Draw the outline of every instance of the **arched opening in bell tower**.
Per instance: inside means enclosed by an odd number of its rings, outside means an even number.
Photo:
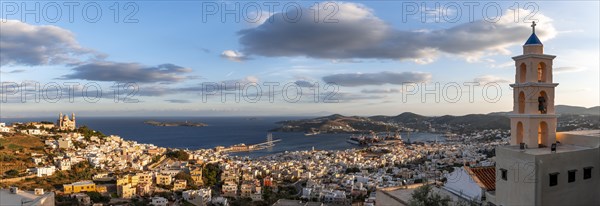
[[[523,126],[522,122],[519,121],[517,124],[516,140],[517,144],[523,143]]]
[[[547,77],[546,64],[544,62],[540,62],[538,65],[538,69],[537,76],[538,82],[546,82]]]
[[[526,81],[526,76],[527,70],[526,72],[526,67],[525,63],[522,63],[519,67],[519,76],[518,83],[525,83]]]
[[[525,112],[525,96],[523,91],[522,90],[519,94],[518,99],[518,113],[520,114],[524,114]]]
[[[539,94],[538,101],[538,110],[541,114],[545,114],[547,113],[548,97],[547,93],[545,91],[541,91]]]
[[[548,145],[544,145],[547,143],[548,139],[548,126],[546,122],[542,121],[541,121],[538,128],[538,141],[539,147],[545,147]]]

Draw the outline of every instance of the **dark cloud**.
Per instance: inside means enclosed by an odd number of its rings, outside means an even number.
[[[379,100],[384,99],[388,96],[382,95],[368,95],[364,94],[344,93],[338,93],[328,99],[325,99],[326,101],[331,102],[333,98],[333,100],[337,100],[341,103],[347,103],[358,102],[366,100]]]
[[[134,82],[144,83],[161,82],[179,82],[191,78],[188,76],[183,76],[183,75],[192,71],[190,68],[186,68],[172,64],[164,64],[152,67],[144,66],[140,64],[136,63],[101,62],[96,62],[78,66],[72,69],[76,72],[61,77],[64,79],[82,79],[96,81]]]
[[[398,93],[402,92],[398,89],[393,89],[393,88],[391,89],[364,89],[360,92],[362,93],[371,94],[386,94],[394,93]]]
[[[482,51],[505,52],[507,46],[523,43],[532,30],[528,25],[514,23],[512,15],[503,16],[497,23],[478,21],[462,24],[446,29],[427,31],[413,31],[396,29],[374,15],[372,11],[362,5],[353,3],[337,3],[339,10],[335,17],[339,23],[315,23],[313,15],[314,9],[302,9],[303,14],[298,22],[291,22],[284,17],[295,17],[297,10],[291,10],[286,13],[278,13],[271,16],[269,20],[257,27],[239,31],[242,52],[248,55],[256,55],[272,57],[287,56],[305,56],[314,58],[337,59],[368,58],[374,59],[413,60],[419,63],[430,63],[436,55],[441,52],[460,55],[473,55]],[[552,38],[556,33],[548,18],[541,15],[535,16],[542,21],[537,33],[542,38]]]
[[[0,51],[0,65],[26,65],[30,66],[58,64],[75,64],[81,62],[79,58],[84,55],[90,55],[94,58],[103,58],[104,56],[90,49],[82,47],[77,41],[74,34],[69,31],[56,26],[44,25],[38,26],[29,24],[16,20],[6,20],[2,19],[0,34]]]
[[[17,69],[19,70],[15,70],[8,72],[11,73],[21,73],[26,71],[27,70]]]
[[[299,86],[300,87],[305,87],[310,88],[308,87],[313,87],[315,86],[315,82],[312,82],[304,80],[298,80],[294,82],[296,83],[295,84]]]
[[[425,82],[431,80],[431,74],[427,73],[413,72],[405,72],[399,73],[391,72],[383,71],[385,72],[373,73],[354,73],[336,74],[323,77],[323,82],[334,83],[341,86],[350,86],[348,87],[357,86],[375,85],[394,84],[399,84],[411,82]]]
[[[181,103],[179,104],[186,103],[190,103],[192,102],[188,100],[176,99],[171,99],[167,100],[164,100],[171,103]]]

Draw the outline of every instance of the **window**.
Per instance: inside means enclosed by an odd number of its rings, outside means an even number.
[[[577,170],[569,170],[568,173],[568,180],[569,184],[570,182],[574,182],[576,179],[576,174]]]
[[[550,176],[549,186],[552,187],[552,186],[556,186],[558,182],[558,174],[560,173],[556,172],[555,173],[551,173],[549,174]]]
[[[591,177],[592,172],[591,172],[593,167],[585,167],[584,170],[583,175],[583,179],[590,179]]]
[[[507,170],[505,169],[500,169],[501,173],[501,177],[503,180],[507,180]]]

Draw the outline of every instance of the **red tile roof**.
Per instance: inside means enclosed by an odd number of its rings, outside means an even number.
[[[476,182],[479,186],[488,191],[495,191],[496,171],[494,166],[486,167],[475,167],[473,168],[465,166],[465,169],[469,174]]]

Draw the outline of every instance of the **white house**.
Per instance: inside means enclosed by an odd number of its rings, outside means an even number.
[[[35,168],[36,175],[37,177],[50,176],[56,171],[56,167],[54,166],[47,166],[45,167],[41,167]]]
[[[182,193],[183,199],[197,206],[202,206],[207,205],[207,204],[211,199],[211,190],[209,189],[201,189],[197,190],[189,190],[185,191]]]
[[[23,133],[31,135],[40,135],[42,134],[41,130],[37,129],[28,129],[26,130],[22,130],[21,133]]]
[[[216,205],[229,206],[229,203],[227,198],[221,197],[214,197],[216,198],[212,198],[211,203],[214,205]]]
[[[6,128],[6,123],[0,123],[0,132],[2,132],[6,133],[10,132],[11,128],[7,127]]]
[[[167,206],[168,202],[168,200],[166,198],[162,197],[152,197],[151,202],[150,204],[154,206]]]
[[[57,162],[58,166],[59,169],[63,171],[68,170],[72,169],[71,168],[71,160],[67,158],[63,158],[61,159]]]
[[[446,175],[445,176],[447,180],[442,188],[466,200],[474,200],[481,201],[485,196],[486,191],[495,191],[495,167],[481,167],[473,168],[465,166],[463,167],[455,167],[453,172]]]

